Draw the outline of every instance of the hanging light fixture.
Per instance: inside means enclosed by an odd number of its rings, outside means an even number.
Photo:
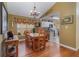
[[[30,15],[34,17],[35,19],[38,15],[39,17],[40,11],[39,13],[36,9],[36,6],[34,2],[34,5],[33,10],[30,11]]]

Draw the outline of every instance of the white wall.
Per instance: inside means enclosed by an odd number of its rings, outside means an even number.
[[[76,48],[79,49],[79,2],[77,2],[76,5]]]
[[[0,35],[0,58],[1,56],[1,47],[2,49],[1,45],[3,38],[2,40],[2,35]]]
[[[49,27],[50,24],[54,24],[52,22],[42,21],[41,26],[42,27]]]

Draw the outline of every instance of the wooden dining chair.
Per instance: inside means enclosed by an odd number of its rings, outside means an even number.
[[[41,49],[45,49],[46,45],[46,41],[47,43],[49,36],[48,38],[49,35],[47,31],[45,30],[47,29],[42,28],[38,28],[38,31],[40,35],[44,35],[40,37],[39,36],[40,48]]]
[[[41,36],[40,38],[39,36],[39,40],[40,50],[44,50],[46,46],[46,43],[45,36]]]
[[[32,46],[32,41],[30,36],[28,35],[32,32],[30,31],[24,31],[25,38],[25,42],[26,46],[27,47],[31,48]]]
[[[9,57],[18,57],[18,45],[19,41],[17,40],[5,40],[4,44],[6,51],[5,49],[6,53],[5,51],[6,55],[4,56]]]
[[[50,41],[49,40],[49,32],[47,31],[44,32],[46,42]]]
[[[44,38],[44,36],[41,36],[33,38],[33,50],[36,51],[44,50],[46,46],[45,36]]]
[[[32,38],[33,42],[33,48],[32,46],[33,51],[39,51],[40,50],[39,47],[40,47],[39,42],[39,38],[38,37],[34,37]]]
[[[36,32],[39,33],[39,36],[39,37],[35,37],[33,40],[34,44],[33,42],[33,50],[38,51],[45,49],[46,45],[46,36],[45,29],[40,27],[38,27],[37,29],[36,27]],[[42,35],[44,36],[40,36],[40,35]]]
[[[49,38],[49,32],[45,29],[41,27],[37,27],[39,28],[36,28],[36,32],[40,34],[44,34],[46,42],[48,42]]]

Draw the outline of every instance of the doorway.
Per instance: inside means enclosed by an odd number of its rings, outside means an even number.
[[[59,35],[60,25],[60,18],[57,16],[55,16],[52,18],[53,22],[53,26],[54,27],[50,28],[50,42],[54,42],[58,44],[60,43]]]

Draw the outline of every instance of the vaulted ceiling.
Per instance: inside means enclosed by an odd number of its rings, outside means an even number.
[[[30,12],[33,8],[34,6],[34,2],[8,2],[7,5],[8,13],[11,14],[22,16],[29,17],[31,16],[29,14]],[[40,14],[37,18],[41,17],[43,14],[47,12],[47,10],[51,8],[55,3],[56,2],[35,2],[36,6],[36,10],[40,12]]]

